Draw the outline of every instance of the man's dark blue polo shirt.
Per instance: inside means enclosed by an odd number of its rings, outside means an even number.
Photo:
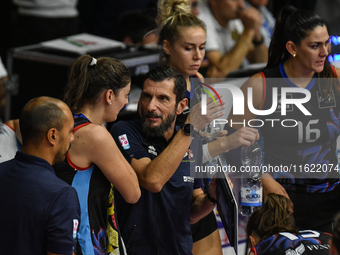
[[[129,254],[135,254],[144,255],[148,254],[177,255],[191,254],[192,244],[192,240],[190,222],[190,214],[193,190],[203,186],[202,180],[198,181],[194,181],[194,168],[196,164],[200,165],[200,160],[202,157],[202,148],[201,139],[196,135],[191,144],[190,148],[183,157],[182,161],[174,174],[158,193],[152,193],[141,187],[141,197],[136,204],[127,204],[117,190],[115,196],[117,208],[117,216],[122,235]],[[121,121],[112,126],[111,133],[126,159],[131,162],[132,158],[138,159],[145,158],[155,159],[168,145],[171,141],[166,141],[164,137],[146,138],[141,129],[141,120],[125,122]],[[161,167],[158,171],[162,171]]]
[[[76,237],[80,216],[80,209],[76,191],[70,186],[63,181],[57,178],[52,167],[48,162],[41,158],[26,154],[18,151],[15,158],[6,162],[0,164],[0,246],[1,254],[30,254],[35,255],[46,254],[46,251],[59,254],[72,254],[74,247],[76,247]]]

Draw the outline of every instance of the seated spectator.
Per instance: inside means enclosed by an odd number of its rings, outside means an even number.
[[[0,223],[1,227],[0,244],[2,254],[27,254],[42,255],[63,254],[72,255],[76,250],[76,240],[80,216],[80,209],[76,190],[56,177],[52,165],[64,160],[66,154],[74,137],[72,132],[74,123],[71,112],[65,103],[57,99],[45,97],[33,99],[27,103],[20,115],[20,127],[23,143],[22,152],[17,152],[15,158],[0,164]]]
[[[265,46],[269,49],[269,47],[275,24],[275,19],[271,12],[268,10],[266,6],[268,5],[269,0],[247,0],[248,3],[259,11],[261,15],[262,20],[261,33],[263,37]]]
[[[251,248],[250,255],[267,255],[310,254],[325,255],[329,254],[329,247],[328,243],[332,235],[330,234],[313,230],[298,230],[295,225],[293,214],[293,205],[291,201],[285,197],[277,194],[270,193],[263,204],[262,208],[254,212],[250,217],[247,226],[247,235],[249,239],[249,243]]]
[[[17,119],[15,120],[10,120],[4,123],[0,123],[0,163],[4,162],[11,159],[15,156],[16,152],[21,149],[21,137],[19,124],[19,120]]]
[[[125,43],[126,44],[135,44],[140,45],[153,44],[157,44],[158,40],[158,37],[154,30],[158,27],[155,21],[147,12],[139,10],[133,10],[131,11],[127,11],[121,14],[118,27],[117,35],[116,39]]]
[[[198,17],[206,23],[207,29],[206,58],[208,58],[210,66],[206,76],[213,77],[223,77],[227,76],[229,72],[238,69],[240,66],[245,67],[250,63],[261,63],[267,61],[268,50],[264,43],[264,37],[261,35],[260,30],[262,23],[261,15],[258,10],[253,7],[246,8],[243,0],[236,1],[232,0],[209,0],[199,6],[200,10]]]

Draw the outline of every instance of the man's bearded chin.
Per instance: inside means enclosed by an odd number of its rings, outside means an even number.
[[[162,137],[165,133],[165,132],[169,130],[175,120],[176,116],[176,109],[175,109],[172,114],[171,114],[164,120],[162,115],[159,115],[153,112],[144,112],[142,109],[142,122],[143,120],[142,126],[142,130],[144,134],[148,137]],[[160,125],[153,127],[151,126],[152,122],[149,124],[145,121],[147,117],[151,117],[153,118],[160,117],[162,121]]]

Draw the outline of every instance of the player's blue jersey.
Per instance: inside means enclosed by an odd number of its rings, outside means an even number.
[[[337,153],[337,138],[340,132],[340,94],[335,85],[324,97],[323,89],[325,88],[325,83],[335,83],[336,79],[322,79],[312,78],[310,82],[304,89],[310,92],[310,99],[299,106],[296,102],[300,102],[306,97],[305,93],[298,92],[293,92],[294,89],[299,89],[287,76],[282,63],[279,67],[263,71],[265,79],[263,79],[264,95],[263,110],[270,109],[277,98],[277,107],[274,112],[268,115],[261,116],[257,116],[264,124],[260,129],[264,144],[264,163],[270,171],[270,167],[281,167],[280,172],[276,172],[273,176],[288,190],[293,190],[305,192],[326,192],[334,189],[339,183],[339,175]],[[282,104],[283,100],[289,100],[296,103],[290,103],[286,105]],[[302,106],[311,114],[309,115],[301,110]],[[281,106],[285,107],[286,113],[282,112]],[[277,95],[274,93],[277,88]]]

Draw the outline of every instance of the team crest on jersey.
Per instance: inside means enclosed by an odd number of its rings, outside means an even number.
[[[323,97],[317,90],[317,96],[319,107],[319,109],[329,108],[334,107],[336,107],[336,101],[333,90],[330,91],[332,92],[325,97]]]
[[[193,151],[190,149],[188,149],[185,154],[183,158],[187,157],[188,155],[188,159],[190,159],[194,157]]]
[[[182,162],[186,162],[193,163],[195,162],[195,159],[193,150],[192,150],[189,148],[186,152],[183,158]]]
[[[158,156],[157,152],[154,146],[150,145],[152,146],[148,146],[148,152],[149,154],[153,154],[154,156]]]
[[[278,94],[278,102],[277,107],[275,111],[276,112],[280,112],[281,114],[281,94]],[[293,112],[293,104],[287,104],[286,107],[286,112]],[[287,92],[286,97],[288,99],[292,99],[292,97],[293,99],[292,94],[288,94]]]
[[[118,137],[121,143],[122,148],[125,150],[129,149],[130,147],[128,139],[126,134],[122,134],[124,135],[121,135]]]

